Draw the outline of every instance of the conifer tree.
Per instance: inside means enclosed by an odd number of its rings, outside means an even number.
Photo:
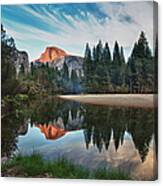
[[[102,60],[103,48],[101,40],[100,39],[96,47],[95,55],[95,59],[96,63],[100,62]]]
[[[84,78],[83,79],[84,83],[85,91],[89,91],[91,89],[92,81],[91,83],[93,71],[94,69],[93,70],[93,65],[91,57],[91,50],[88,43],[86,44],[85,55],[83,65],[84,74]]]
[[[104,49],[101,41],[99,41],[97,45],[93,47],[92,53],[92,57],[90,48],[87,43],[84,60],[84,84],[86,88],[86,92],[94,92],[98,93],[103,92],[117,92],[117,93],[121,92],[142,93],[148,93],[154,91],[154,77],[155,79],[154,72],[156,67],[157,53],[156,51],[155,57],[153,57],[146,38],[144,32],[141,32],[140,36],[137,42],[135,42],[131,55],[128,59],[128,61],[126,64],[122,45],[121,48],[116,40],[113,51],[113,59],[111,59],[110,49],[109,48],[108,43],[105,43]],[[157,44],[156,49],[157,51]]]
[[[130,77],[127,78],[130,79],[129,89],[133,92],[139,93],[148,92],[152,92],[153,90],[154,74],[154,70],[153,59],[152,57],[150,48],[149,48],[147,40],[145,36],[144,32],[141,32],[138,42],[135,43],[131,56],[128,61],[128,65],[130,73]]]
[[[117,65],[121,63],[121,59],[119,47],[118,42],[116,41],[114,46],[113,55],[113,64],[116,64]]]
[[[16,80],[16,76],[15,61],[17,58],[17,48],[16,50],[14,39],[11,37],[7,36],[6,32],[4,29],[2,23],[1,25],[1,69],[2,93],[2,97],[8,95],[14,95],[16,92],[16,88],[18,85],[18,81]]]
[[[113,53],[113,60],[111,70],[111,81],[114,87],[114,88],[116,92],[117,86],[121,86],[122,82],[121,82],[122,80],[120,76],[120,69],[121,71],[120,67],[122,63],[121,60],[121,58],[119,46],[117,41],[116,41],[114,46]]]
[[[120,51],[121,63],[124,64],[125,63],[125,59],[123,49],[122,45]]]

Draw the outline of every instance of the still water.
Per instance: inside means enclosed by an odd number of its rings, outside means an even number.
[[[64,157],[72,162],[86,167],[90,169],[106,168],[110,169],[117,168],[130,174],[131,177],[135,179],[146,180],[154,180],[157,176],[157,127],[156,114],[154,109],[116,107],[98,106],[86,104],[82,104],[70,101],[65,101],[58,99],[47,99],[49,100],[37,101],[28,105],[23,109],[21,111],[17,110],[13,113],[11,113],[2,119],[2,156],[9,156],[14,153],[29,154],[36,152],[41,154],[45,159],[50,160],[56,159],[60,157]]]

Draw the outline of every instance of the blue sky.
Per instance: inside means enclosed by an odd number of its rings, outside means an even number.
[[[2,18],[2,23],[7,31],[8,34],[14,37],[16,45],[18,49],[27,51],[31,60],[38,58],[47,46],[57,46],[72,54],[83,56],[86,42],[89,42],[92,48],[100,39],[104,42],[108,42],[111,49],[112,49],[116,40],[118,41],[120,45],[124,46],[126,59],[130,53],[134,43],[137,40],[141,30],[145,31],[151,49],[153,45],[153,2],[126,2],[116,3],[106,2],[104,3],[94,3],[58,4],[47,4],[13,5],[3,5],[1,10]]]

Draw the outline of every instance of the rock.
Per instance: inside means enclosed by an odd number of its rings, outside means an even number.
[[[69,78],[71,78],[72,72],[73,69],[76,73],[77,77],[79,77],[83,76],[83,58],[78,56],[74,56],[70,55],[72,56],[66,56],[62,58],[57,59],[57,60],[50,64],[50,65],[55,67],[59,69],[59,70],[63,68],[63,64],[65,63],[67,65],[68,69]]]
[[[71,77],[73,69],[76,73],[77,77],[79,77],[83,76],[83,59],[82,57],[68,54],[63,50],[59,48],[52,46],[54,47],[47,47],[45,51],[41,54],[40,58],[36,59],[34,62],[36,66],[40,66],[43,63],[48,63],[49,65],[49,67],[56,68],[59,70],[60,70],[63,68],[64,62],[67,65],[68,69],[68,75],[70,79]]]
[[[24,74],[25,72],[26,76],[29,71],[29,60],[27,52],[23,51],[17,51],[17,59],[15,60],[16,74],[17,79],[19,74],[20,68],[20,66],[23,65],[24,69]]]
[[[51,62],[57,59],[68,55],[65,51],[59,48],[51,46],[52,47],[48,47],[44,50],[46,51],[42,53],[40,57],[41,58],[36,59],[35,62],[45,63],[47,62]]]

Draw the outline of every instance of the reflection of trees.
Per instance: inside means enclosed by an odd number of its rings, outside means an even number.
[[[95,144],[98,148],[100,152],[102,150],[103,145],[107,150],[110,142],[111,134],[112,130],[114,131],[113,136],[115,144],[116,149],[117,149],[119,144],[120,138],[122,142],[125,129],[125,125],[124,121],[125,121],[123,117],[124,114],[122,109],[109,109],[105,107],[89,106],[87,106],[87,112],[86,116],[85,121],[87,124],[85,131],[85,136],[87,147],[88,147],[91,140],[92,139],[94,146]]]
[[[46,102],[38,105],[37,108],[38,109],[33,110],[33,112],[31,115],[31,123],[36,125],[39,124],[52,124],[56,125],[57,124],[57,120],[60,118],[62,119],[64,126],[65,129],[68,130],[75,130],[81,128],[83,124],[84,118],[83,116],[84,112],[83,108],[79,103],[73,102],[63,101],[59,99],[52,99],[48,101],[46,99]]]
[[[132,118],[128,124],[128,130],[132,135],[133,140],[135,144],[135,146],[139,151],[142,161],[144,161],[146,156],[148,152],[149,143],[150,143],[152,136],[152,135],[154,131],[154,111],[147,111],[139,109],[133,112],[130,111],[130,113],[129,117]]]
[[[85,137],[86,147],[89,148],[89,144],[92,142],[99,150],[100,153],[102,149],[103,148],[108,149],[109,144],[111,139],[111,134],[113,130],[113,137],[116,150],[120,144],[120,143],[123,144],[124,136],[124,132],[127,131],[131,134],[136,148],[137,148],[140,154],[141,159],[144,161],[149,149],[149,144],[151,140],[153,132],[154,132],[153,128],[155,123],[154,122],[154,111],[152,110],[137,109],[127,108],[111,108],[95,106],[88,105],[86,108],[87,113],[85,119],[86,125],[87,123],[86,128],[84,133]]]
[[[135,146],[139,150],[140,156],[143,162],[148,152],[149,145],[154,129],[155,121],[154,114],[154,110],[148,110],[132,108],[112,108],[100,106],[90,105],[80,105],[79,103],[59,100],[60,99],[48,99],[50,100],[37,101],[33,102],[24,113],[22,108],[23,117],[16,117],[16,113],[2,119],[2,154],[6,153],[9,156],[11,151],[15,150],[16,144],[16,137],[20,134],[25,135],[28,126],[26,121],[30,118],[31,126],[38,126],[48,136],[47,139],[55,139],[62,136],[61,132],[66,131],[84,129],[84,132],[86,147],[88,149],[91,143],[98,148],[100,153],[103,149],[108,149],[112,135],[114,142],[116,151],[120,144],[123,144],[125,131],[129,132],[132,136]]]
[[[27,133],[28,127],[28,119],[30,119],[31,127],[34,125],[37,126],[45,132],[47,138],[51,139],[53,138],[55,139],[64,135],[64,130],[62,131],[63,127],[65,130],[75,130],[81,128],[84,120],[83,115],[84,109],[83,111],[80,105],[80,104],[73,102],[67,102],[57,99],[48,99],[44,100],[41,100],[43,101],[37,100],[32,102],[28,105],[29,106],[25,105],[20,108],[14,108],[6,109],[6,116],[2,118],[2,125],[1,129],[2,137],[2,156],[10,156],[13,151],[16,150],[17,138],[19,134],[24,135]],[[48,131],[48,135],[46,134],[47,130]],[[12,114],[11,112],[12,109]]]
[[[1,130],[1,153],[2,157],[5,156],[9,157],[14,150],[16,150],[17,146],[16,147],[17,140],[17,136],[18,136],[20,131],[19,130],[20,126],[25,122],[24,117],[23,118],[22,114],[18,114],[17,115],[16,110],[12,110],[14,111],[9,115],[2,118],[1,123],[2,121]]]

